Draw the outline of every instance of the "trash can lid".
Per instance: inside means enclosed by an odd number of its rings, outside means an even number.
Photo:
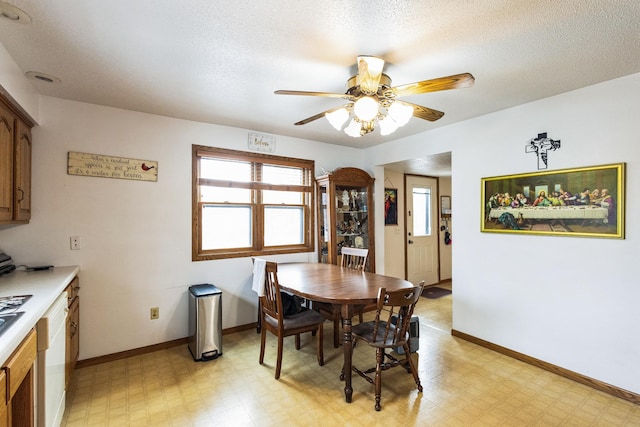
[[[197,285],[193,285],[189,287],[190,292],[196,297],[222,293],[222,291],[215,286],[211,284],[199,284]]]

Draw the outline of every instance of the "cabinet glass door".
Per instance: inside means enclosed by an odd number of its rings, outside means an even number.
[[[331,240],[328,218],[328,198],[327,187],[323,185],[319,185],[319,212],[318,216],[319,226],[319,238],[320,260],[321,263],[330,263],[328,248],[329,243]]]
[[[337,253],[340,257],[342,247],[369,248],[368,217],[368,208],[367,187],[362,187],[346,186],[336,185],[336,235]],[[340,265],[340,258],[336,261]]]

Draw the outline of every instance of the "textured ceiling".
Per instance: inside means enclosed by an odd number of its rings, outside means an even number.
[[[169,1],[147,0],[8,0],[32,17],[27,25],[0,19],[0,41],[23,71],[36,71],[56,76],[62,83],[54,84],[32,81],[40,94],[196,121],[240,127],[258,131],[357,147],[368,147],[495,111],[640,71],[640,0],[435,0],[425,1],[335,0],[313,1],[283,0],[191,0]],[[295,122],[343,103],[341,99],[274,95],[274,90],[285,89],[344,93],[346,80],[355,73],[356,56],[362,54],[381,56],[386,62],[385,71],[397,85],[466,72],[474,74],[477,83],[470,88],[410,96],[402,99],[446,112],[437,123],[416,119],[390,136],[382,137],[378,132],[355,139],[334,130],[324,118],[302,126],[292,126]]]

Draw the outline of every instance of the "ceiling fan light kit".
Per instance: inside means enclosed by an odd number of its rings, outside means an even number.
[[[379,101],[369,96],[364,96],[356,101],[354,104],[353,113],[362,121],[371,121],[377,117],[379,109]]]
[[[348,136],[357,137],[372,133],[378,125],[382,136],[389,135],[408,123],[413,116],[430,121],[439,120],[445,113],[422,106],[397,99],[398,97],[444,90],[468,87],[472,86],[474,82],[474,77],[468,73],[461,74],[392,87],[390,77],[382,72],[385,64],[383,59],[372,56],[357,56],[358,74],[347,80],[347,91],[343,94],[316,92],[281,90],[275,91],[276,94],[331,97],[347,99],[349,103],[341,107],[333,108],[295,123],[295,125],[303,125],[316,120],[324,116],[335,129],[339,131],[343,130]]]
[[[414,111],[410,105],[403,104],[399,101],[393,103],[388,109],[388,115],[392,119],[401,127],[408,123],[412,116]]]
[[[340,109],[333,111],[325,113],[325,117],[336,130],[340,131],[349,118],[349,113],[346,108],[340,108]]]

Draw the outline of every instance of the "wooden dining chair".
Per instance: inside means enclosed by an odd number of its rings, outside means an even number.
[[[338,348],[340,345],[340,329],[342,322],[342,320],[340,308],[338,308],[329,303],[319,302],[313,302],[313,308],[315,309],[327,319],[333,322],[333,334],[334,348]],[[346,247],[342,248],[341,266],[344,267],[363,271],[365,270],[368,256],[368,249]],[[356,312],[360,317],[360,322],[362,322],[362,310]]]
[[[375,320],[358,324],[352,327],[352,353],[358,341],[363,341],[376,350],[376,366],[363,371],[352,365],[352,370],[364,378],[370,383],[375,385],[375,411],[381,411],[381,399],[382,371],[402,365],[407,371],[412,374],[419,391],[423,391],[417,371],[412,359],[409,344],[409,326],[414,309],[422,293],[424,281],[414,288],[387,292],[384,288],[379,289]],[[387,352],[398,347],[402,347],[405,355],[404,360],[397,359]],[[344,380],[344,365],[340,377]],[[367,375],[376,372],[373,378]]]
[[[341,266],[344,267],[365,271],[368,257],[368,249],[360,248],[347,247],[343,247],[341,250],[342,255],[341,260]]]
[[[261,341],[259,363],[263,364],[264,359],[266,335],[267,330],[276,335],[278,342],[275,378],[279,379],[281,371],[284,338],[295,334],[295,342],[296,350],[300,350],[300,334],[307,332],[315,333],[317,340],[317,359],[320,366],[324,365],[323,350],[323,327],[324,317],[316,311],[304,308],[301,312],[288,316],[284,315],[281,291],[277,275],[277,263],[267,261],[265,269],[265,286],[264,295],[260,297],[261,315]]]

